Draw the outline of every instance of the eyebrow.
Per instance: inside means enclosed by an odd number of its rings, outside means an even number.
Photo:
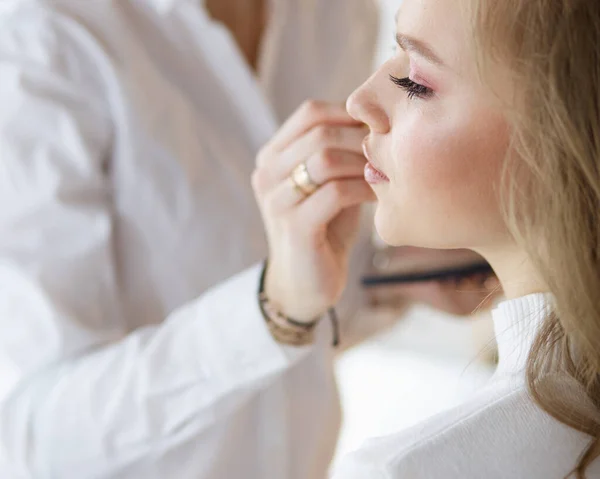
[[[397,32],[396,37],[396,41],[400,48],[408,52],[413,52],[424,58],[437,66],[444,67],[445,65],[439,57],[428,44],[412,37]]]

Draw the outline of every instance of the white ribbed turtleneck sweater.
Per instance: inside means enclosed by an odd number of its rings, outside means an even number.
[[[491,382],[469,401],[398,434],[370,441],[363,448],[346,458],[334,475],[334,479],[544,479],[564,478],[570,473],[590,438],[556,421],[535,405],[528,394],[525,379],[526,360],[535,335],[545,314],[549,297],[542,294],[533,294],[501,303],[492,313],[499,351],[499,365]],[[565,395],[574,401],[582,401],[576,391],[565,381],[557,380],[550,393]],[[600,478],[599,459],[588,470],[587,478]]]

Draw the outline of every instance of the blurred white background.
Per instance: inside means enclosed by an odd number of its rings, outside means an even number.
[[[416,306],[390,331],[342,354],[336,363],[336,372],[339,383],[344,419],[336,460],[345,454],[357,448],[368,438],[390,434],[401,430],[463,401],[486,382],[494,371],[494,367],[489,357],[494,348],[491,320],[487,312],[468,318],[456,318],[422,306]]]
[[[434,414],[451,407],[464,400],[489,379],[495,368],[488,359],[493,348],[493,335],[490,317],[487,313],[471,318],[455,318],[424,307],[414,307],[392,331],[342,354],[336,366],[344,414],[344,422],[336,459],[357,448],[368,438],[389,434],[410,426]],[[378,62],[383,63],[393,52],[395,28],[394,15],[402,0],[380,0],[383,11],[381,18],[382,24],[378,53]]]

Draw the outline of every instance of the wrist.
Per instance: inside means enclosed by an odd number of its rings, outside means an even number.
[[[314,298],[305,297],[296,291],[291,290],[290,285],[295,281],[283,274],[279,274],[277,269],[271,268],[270,264],[266,261],[265,266],[265,273],[263,292],[273,306],[285,316],[291,320],[291,323],[297,323],[302,325],[315,323],[326,314],[327,307],[318,307]]]
[[[318,319],[307,322],[302,322],[284,315],[271,301],[266,291],[266,282],[268,271],[268,259],[264,264],[260,279],[258,295],[261,312],[273,336],[277,341],[285,344],[298,345],[305,345],[314,342],[314,331],[323,314]],[[332,345],[336,348],[339,344],[339,321],[335,310],[332,306],[327,312],[332,328]]]
[[[261,311],[269,329],[274,339],[281,343],[296,346],[302,346],[314,343],[314,336],[316,327],[319,321],[315,320],[309,322],[292,319],[284,314],[278,305],[271,300],[266,291],[266,279],[268,271],[268,261],[265,262],[260,280],[258,299]]]

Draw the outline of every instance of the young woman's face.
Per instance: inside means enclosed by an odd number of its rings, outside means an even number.
[[[499,188],[502,165],[507,152],[508,128],[495,96],[479,79],[470,25],[456,0],[404,0],[397,16],[398,48],[396,54],[349,98],[348,107],[350,114],[370,127],[371,133],[365,141],[365,152],[371,163],[382,175],[367,165],[365,175],[378,197],[376,227],[382,238],[392,245],[410,245],[437,248],[472,248],[478,250],[499,244],[508,238],[499,207]]]

